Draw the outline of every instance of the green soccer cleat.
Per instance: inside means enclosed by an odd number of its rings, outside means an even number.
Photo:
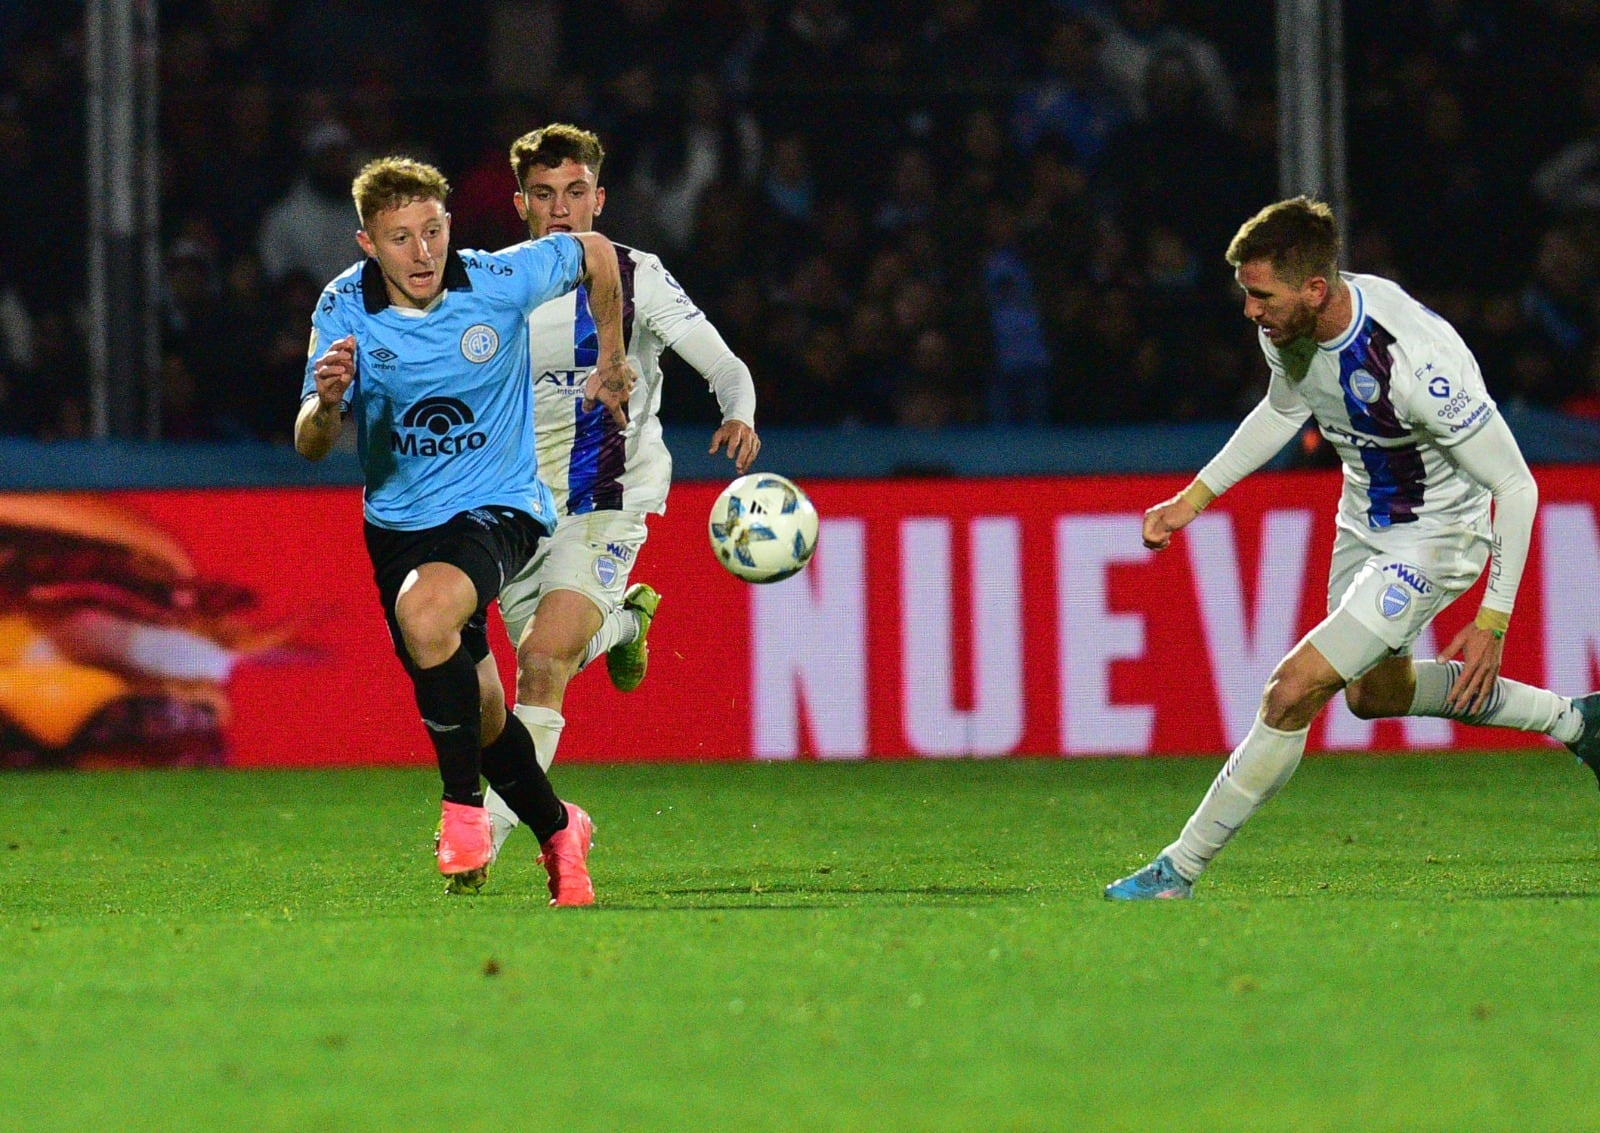
[[[1589,767],[1600,781],[1600,691],[1581,697],[1574,698],[1573,703],[1583,721],[1583,729],[1578,740],[1566,745],[1580,761]]]
[[[613,684],[619,691],[630,692],[639,686],[645,675],[648,663],[648,631],[661,599],[659,593],[647,584],[637,582],[624,593],[622,607],[635,611],[639,627],[637,635],[633,641],[613,647],[607,652],[606,659],[608,673]]]

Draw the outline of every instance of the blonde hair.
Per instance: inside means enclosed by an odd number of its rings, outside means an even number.
[[[443,204],[450,190],[448,182],[437,168],[409,157],[390,156],[368,162],[359,172],[352,183],[352,195],[363,228],[370,228],[370,222],[382,211],[398,208],[417,200],[436,200]]]
[[[1235,268],[1248,261],[1268,260],[1278,278],[1296,287],[1317,276],[1330,280],[1335,279],[1340,248],[1338,229],[1332,210],[1327,204],[1302,195],[1272,204],[1262,209],[1241,226],[1227,249],[1226,261]]]
[[[571,124],[553,123],[525,134],[517,139],[510,148],[510,163],[520,191],[530,170],[535,167],[555,169],[567,158],[587,166],[597,179],[605,156],[603,148],[596,134]]]

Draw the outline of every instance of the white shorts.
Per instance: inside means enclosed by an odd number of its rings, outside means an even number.
[[[502,587],[499,598],[501,614],[513,646],[518,642],[545,594],[555,590],[573,590],[589,598],[604,615],[621,602],[638,553],[648,536],[644,514],[614,509],[561,517],[553,534],[540,542],[535,554],[522,571]]]
[[[1345,680],[1351,682],[1388,657],[1406,654],[1429,621],[1475,583],[1489,560],[1490,546],[1483,539],[1466,532],[1448,533],[1382,553],[1342,529],[1337,534],[1330,565],[1328,592],[1328,616],[1306,636]]]

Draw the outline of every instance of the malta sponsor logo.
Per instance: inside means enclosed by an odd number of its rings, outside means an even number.
[[[599,556],[594,563],[594,574],[603,587],[611,587],[618,576],[619,568],[617,561],[609,556]]]
[[[605,548],[606,552],[621,561],[626,563],[632,560],[634,553],[634,549],[625,545],[614,543],[606,543]]]
[[[1364,369],[1357,368],[1350,376],[1348,386],[1351,395],[1362,404],[1371,404],[1378,399],[1382,391],[1381,384],[1376,377]]]
[[[498,335],[493,328],[485,324],[477,324],[470,327],[463,333],[460,345],[461,353],[468,361],[478,364],[486,362],[496,355],[499,344]]]
[[[1403,615],[1413,600],[1406,587],[1397,583],[1389,585],[1378,597],[1378,610],[1386,619],[1393,620]]]
[[[482,448],[488,442],[486,433],[471,428],[476,419],[469,407],[458,399],[446,397],[428,397],[414,404],[401,416],[400,427],[391,436],[391,450],[400,455],[425,457],[452,456]]]
[[[1424,596],[1430,594],[1433,588],[1431,582],[1421,570],[1412,565],[1401,563],[1388,563],[1383,566],[1382,571],[1408,586],[1418,594]]]

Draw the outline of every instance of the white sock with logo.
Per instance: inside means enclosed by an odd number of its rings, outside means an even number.
[[[537,759],[541,768],[547,773],[554,760],[561,733],[564,727],[564,716],[552,708],[517,703],[512,712],[525,725],[533,739]]]
[[[496,857],[509,834],[520,824],[520,820],[501,796],[496,793],[492,787],[486,786],[484,792],[485,806],[489,813],[493,836],[493,849]]]
[[[636,611],[618,605],[613,607],[605,616],[599,629],[589,641],[579,668],[579,672],[597,658],[616,646],[633,642],[637,637],[640,628]]]
[[[1244,741],[1234,750],[1176,841],[1163,850],[1180,875],[1193,882],[1240,828],[1258,809],[1271,799],[1292,776],[1303,754],[1309,727],[1288,733],[1267,726],[1258,715]]]
[[[1447,709],[1446,702],[1448,693],[1464,667],[1461,661],[1440,662],[1420,660],[1414,663],[1416,689],[1408,715],[1452,718],[1476,725],[1498,726],[1545,734],[1565,743],[1575,742],[1582,733],[1583,722],[1571,699],[1551,691],[1501,677],[1496,679],[1486,708],[1473,715]]]
[[[564,727],[564,718],[560,713],[548,708],[518,704],[513,708],[513,712],[528,730],[533,739],[536,757],[542,769],[547,772],[553,762],[561,731]],[[496,856],[508,836],[520,823],[520,819],[505,800],[490,786],[486,786],[484,792],[485,805],[490,817]]]

